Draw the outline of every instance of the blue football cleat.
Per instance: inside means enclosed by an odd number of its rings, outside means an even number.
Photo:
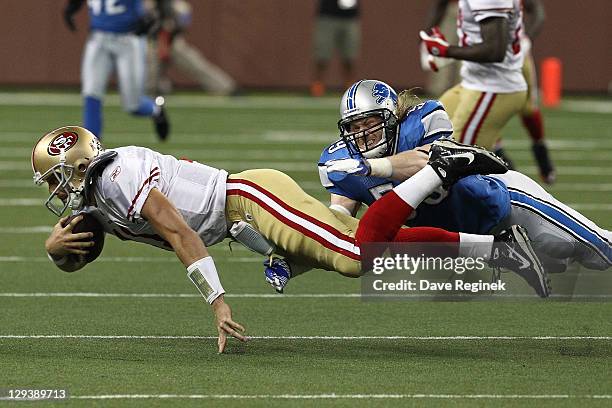
[[[284,288],[287,284],[291,276],[291,269],[289,265],[283,258],[278,258],[272,257],[264,261],[265,271],[265,278],[268,283],[279,293],[283,293]]]

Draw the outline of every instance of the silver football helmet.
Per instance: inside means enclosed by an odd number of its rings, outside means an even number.
[[[378,80],[360,80],[349,87],[342,97],[340,105],[340,118],[338,125],[340,136],[345,142],[350,155],[354,157],[376,158],[392,154],[397,140],[397,118],[396,114],[398,101],[397,93],[390,85]],[[377,121],[369,128],[356,130],[350,125],[355,121],[370,117],[376,117],[382,120]]]
[[[54,188],[44,205],[56,215],[61,216],[70,205],[75,206],[81,200],[80,196],[83,186],[86,171],[89,165],[103,150],[102,146],[96,136],[86,129],[78,126],[69,126],[56,129],[44,135],[35,145],[32,152],[31,161],[35,185],[41,185],[48,183]],[[65,199],[60,199],[58,195],[62,195]]]

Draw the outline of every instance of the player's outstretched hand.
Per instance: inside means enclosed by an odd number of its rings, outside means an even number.
[[[74,227],[84,218],[80,215],[71,220],[71,222],[64,226],[63,224],[67,221],[69,217],[61,218],[54,227],[49,237],[45,243],[45,248],[50,255],[61,256],[69,254],[86,255],[87,253],[87,248],[94,246],[94,241],[91,240],[87,241],[93,237],[93,233],[89,232],[75,233],[72,232]]]
[[[241,333],[245,331],[244,327],[238,323],[232,320],[231,309],[224,301],[223,294],[213,301],[212,306],[216,317],[217,329],[219,334],[218,341],[218,352],[223,353],[225,349],[228,334],[233,337],[238,339],[244,342],[248,339]]]

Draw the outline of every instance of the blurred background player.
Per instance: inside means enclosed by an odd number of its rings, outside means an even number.
[[[171,93],[173,87],[172,82],[168,75],[168,71],[171,66],[175,66],[181,72],[196,80],[202,89],[216,95],[231,95],[237,93],[237,86],[235,80],[220,68],[205,58],[199,50],[186,41],[184,35],[192,21],[192,9],[190,3],[184,0],[146,0],[145,5],[146,9],[152,11],[157,10],[161,20],[161,28],[155,35],[155,39],[151,41],[148,50],[148,75],[147,88],[149,92],[163,94]]]
[[[556,173],[551,160],[547,144],[545,139],[543,119],[539,104],[539,93],[536,66],[532,52],[532,41],[540,32],[545,19],[545,11],[541,0],[523,0],[523,14],[524,28],[521,32],[521,47],[524,54],[524,60],[522,71],[527,83],[527,100],[520,114],[521,121],[532,141],[532,152],[538,168],[540,179],[547,184],[553,184],[556,179]],[[503,157],[511,169],[515,167],[509,155],[503,148],[503,143],[499,139],[494,150],[498,155]]]
[[[488,149],[493,149],[500,136],[500,132],[513,115],[519,113],[524,107],[527,97],[527,84],[522,74],[523,54],[521,49],[519,34],[522,27],[521,0],[459,0],[458,36],[459,46],[451,45],[439,34],[420,31],[421,41],[433,57],[462,59],[461,83],[444,93],[440,99],[449,113],[455,130],[454,137],[464,143],[480,145]]]
[[[540,0],[523,0],[523,8],[525,15],[525,27],[520,32],[520,45],[524,58],[522,70],[527,86],[527,99],[520,113],[522,122],[532,140],[532,151],[538,167],[541,179],[548,184],[552,184],[555,179],[555,173],[544,137],[543,121],[539,107],[535,65],[531,51],[531,43],[530,38],[534,38],[539,34],[545,17],[543,5]],[[430,17],[428,21],[429,27],[436,27],[446,23],[453,11],[456,17],[460,27],[463,20],[457,15],[456,1],[450,0],[436,0],[430,12]],[[454,63],[447,66],[441,67],[438,72],[430,75],[430,81],[436,81],[437,74],[441,74],[439,86],[433,86],[434,92],[447,83],[449,68],[454,66]],[[494,149],[496,153],[504,158],[513,169],[514,165],[502,147],[501,141],[498,140]],[[440,27],[439,31],[444,35],[446,27]],[[457,40],[454,38],[447,42],[455,44]],[[437,96],[440,93],[432,93]]]
[[[545,138],[543,119],[539,104],[539,91],[538,87],[536,65],[533,57],[532,48],[532,41],[537,37],[541,30],[545,17],[544,7],[541,0],[523,0],[524,18],[524,30],[522,31],[521,44],[524,54],[523,73],[528,85],[528,96],[527,101],[521,113],[521,121],[532,141],[532,151],[538,167],[540,176],[543,181],[548,184],[553,184],[556,178],[556,173],[550,157]]]
[[[458,44],[457,29],[457,22],[458,0],[434,0],[433,4],[430,8],[428,12],[426,27],[438,27],[440,31],[450,44]],[[457,84],[460,80],[460,69],[461,65],[459,61],[451,60],[447,65],[439,68],[437,72],[430,71],[427,78],[426,89],[427,94],[435,98],[440,96],[445,91]]]
[[[164,108],[164,99],[159,97],[154,100],[144,95],[146,39],[142,36],[154,25],[154,18],[145,14],[141,0],[89,0],[87,4],[91,31],[88,37],[83,54],[81,72],[83,103],[83,125],[99,138],[102,136],[103,121],[102,103],[111,73],[116,70],[123,109],[133,115],[153,118],[156,134],[162,141],[168,137],[169,125]],[[65,23],[71,31],[76,31],[74,15],[83,6],[84,0],[69,0],[63,12]]]
[[[314,44],[315,69],[313,82],[311,83],[310,90],[311,95],[316,97],[324,95],[326,88],[324,81],[333,52],[337,50],[341,59],[342,79],[344,88],[348,87],[355,80],[354,69],[354,64],[360,45],[361,35],[359,17],[360,12],[358,0],[320,0],[315,23]]]

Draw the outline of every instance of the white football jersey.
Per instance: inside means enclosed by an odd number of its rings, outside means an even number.
[[[523,31],[522,20],[521,0],[459,0],[458,23],[459,46],[468,46],[482,42],[479,23],[487,18],[496,17],[501,17],[508,20],[509,39],[504,60],[499,63],[480,63],[468,61],[463,61],[461,70],[462,86],[466,88],[485,92],[508,93],[524,91],[528,88],[521,71],[523,63],[523,54],[520,44],[521,31]]]
[[[146,220],[142,218],[140,212],[149,193],[153,188],[157,189],[173,203],[190,227],[197,232],[204,243],[209,246],[221,241],[227,236],[228,227],[225,215],[226,187],[227,172],[198,163],[177,159],[172,156],[164,155],[143,147],[129,146],[107,150],[114,151],[118,154],[111,163],[106,166],[95,183],[94,194],[97,210],[89,209],[104,226],[105,231],[125,240],[133,240],[172,250],[169,244],[160,237]]]

